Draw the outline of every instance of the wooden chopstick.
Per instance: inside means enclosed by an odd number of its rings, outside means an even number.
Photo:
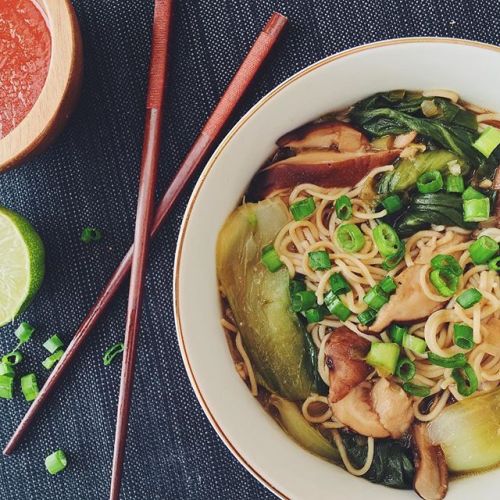
[[[179,195],[200,165],[207,152],[214,144],[218,135],[255,76],[279,38],[287,22],[286,16],[274,12],[239,68],[222,97],[179,168],[175,178],[166,191],[157,209],[150,234],[154,237],[166,219]],[[50,396],[80,348],[100,318],[127,276],[131,266],[133,247],[131,247],[107,283],[93,306],[77,330],[60,361],[54,368],[9,441],[2,452],[6,455],[10,455],[24,437],[34,419]]]
[[[152,36],[152,43],[146,111],[145,128],[134,238],[126,324],[116,427],[110,491],[110,500],[119,500],[128,425],[137,352],[137,344],[144,291],[144,283],[149,253],[150,236],[154,210],[154,199],[160,148],[168,53],[173,0],[155,0]]]

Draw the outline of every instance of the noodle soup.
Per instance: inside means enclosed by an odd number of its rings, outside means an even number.
[[[224,307],[224,324],[237,371],[261,403],[292,438],[308,450],[345,468],[352,474],[395,488],[414,488],[423,499],[445,498],[450,474],[481,470],[500,463],[499,413],[500,399],[500,266],[496,168],[500,161],[500,116],[464,102],[452,91],[411,92],[399,90],[373,95],[340,112],[329,114],[278,139],[278,150],[253,178],[243,203],[229,217],[219,235],[217,247],[217,270]]]

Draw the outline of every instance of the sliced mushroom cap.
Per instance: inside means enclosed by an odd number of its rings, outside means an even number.
[[[308,124],[292,131],[281,137],[277,142],[277,146],[295,149],[334,149],[341,152],[354,152],[363,150],[367,148],[369,144],[368,140],[363,134],[351,126],[341,122],[338,121],[334,122],[328,122]]]
[[[319,150],[306,150],[294,156],[276,162],[258,172],[249,189],[249,196],[253,199],[260,199],[264,198],[274,191],[286,188],[290,188],[302,183],[313,183],[323,187],[339,187],[354,186],[373,169],[377,167],[390,164],[398,157],[400,150],[357,152],[341,152],[325,149]]]
[[[384,378],[380,378],[373,386],[371,393],[373,408],[378,415],[381,423],[386,430],[390,433],[392,438],[397,439],[403,436],[410,426],[414,418],[412,403],[406,392],[398,385]]]
[[[343,398],[355,387],[366,379],[371,369],[364,360],[370,348],[370,342],[357,335],[346,327],[342,326],[334,331],[330,336],[325,347],[325,362],[329,369],[329,379],[330,383],[329,396],[330,402],[335,403]]]
[[[330,405],[332,412],[336,419],[351,429],[359,434],[376,438],[386,438],[390,436],[390,432],[384,428],[380,421],[378,414],[373,410],[371,395],[372,384],[367,380],[350,391],[347,396],[337,402]]]
[[[413,426],[412,433],[412,442],[414,453],[415,465],[414,488],[418,495],[425,500],[441,500],[445,497],[448,487],[448,470],[443,452],[440,446],[432,445],[427,432],[427,425],[421,423]]]

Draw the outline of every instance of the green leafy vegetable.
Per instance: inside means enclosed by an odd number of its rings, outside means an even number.
[[[306,332],[298,317],[291,309],[288,271],[283,268],[272,274],[260,263],[260,250],[275,238],[278,232],[291,218],[284,203],[278,199],[270,199],[254,204],[246,204],[237,208],[227,220],[219,234],[217,245],[217,271],[220,282],[239,327],[244,346],[255,368],[270,389],[291,400],[305,400],[314,388],[314,382],[310,358],[307,353],[305,341]]]
[[[388,439],[379,439],[375,441],[375,446],[373,463],[369,470],[363,477],[372,482],[399,489],[412,489],[414,472],[414,466],[411,458],[411,451],[403,446],[399,441]],[[365,464],[367,452],[367,438],[354,433],[341,431],[341,436],[349,458],[351,462],[356,468],[360,468]]]
[[[384,174],[378,185],[378,192],[381,194],[406,191],[412,188],[416,185],[418,178],[425,173],[437,171],[445,173],[449,166],[450,162],[455,162],[459,164],[463,175],[469,171],[468,165],[455,154],[445,150],[436,150],[422,153],[418,155],[413,159],[403,159],[397,162],[395,169]]]

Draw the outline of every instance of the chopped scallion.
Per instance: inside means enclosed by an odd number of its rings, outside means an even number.
[[[418,385],[414,384],[410,382],[405,382],[402,386],[403,389],[408,393],[415,396],[419,397],[424,398],[430,395],[430,388],[426,386]]]
[[[316,251],[308,252],[308,259],[309,265],[312,270],[325,270],[331,268],[331,263],[329,257],[328,252],[321,250]]]
[[[485,264],[498,253],[500,246],[495,240],[488,236],[482,236],[469,246],[469,252],[472,260],[474,264],[478,265]]]
[[[26,322],[22,322],[15,331],[15,334],[19,341],[18,347],[23,344],[27,342],[31,339],[31,337],[35,330],[35,328]]]
[[[348,293],[351,289],[350,285],[340,273],[333,273],[329,279],[330,287],[334,294],[339,295],[343,294]]]
[[[456,300],[459,305],[464,309],[468,309],[473,306],[477,303],[482,299],[482,294],[476,288],[472,288],[466,290],[459,295]]]
[[[316,295],[313,291],[309,290],[303,290],[305,291],[300,291],[294,294],[291,298],[292,300],[291,305],[293,312],[302,312],[312,308],[316,307],[317,304]]]
[[[373,323],[376,318],[377,314],[377,311],[373,309],[369,308],[357,315],[357,318],[360,324],[363,325],[367,326]]]
[[[378,284],[382,291],[388,294],[392,294],[397,289],[397,285],[394,279],[390,276],[387,276]]]
[[[51,370],[54,365],[61,359],[64,353],[62,349],[55,352],[46,358],[42,362],[42,364],[47,370]]]
[[[485,197],[480,199],[476,199],[464,200],[463,204],[464,222],[479,222],[484,221],[488,219],[490,215],[490,199]]]
[[[412,351],[416,353],[421,354],[425,353],[427,346],[425,340],[415,336],[407,334],[403,338],[402,343],[403,347]]]
[[[326,306],[331,314],[337,316],[340,320],[344,322],[348,319],[351,314],[351,311],[345,305],[337,295],[336,295],[331,291],[324,297],[324,302]]]
[[[18,364],[22,361],[23,357],[22,353],[19,351],[12,351],[2,357],[1,361],[5,364],[13,366]]]
[[[386,209],[388,215],[394,214],[395,213],[402,209],[403,205],[401,198],[396,194],[393,194],[388,196],[381,201],[382,206]]]
[[[416,366],[414,362],[407,358],[401,358],[398,362],[396,368],[396,376],[404,382],[408,382],[413,379],[416,373]]]
[[[395,342],[401,345],[402,345],[404,337],[408,334],[408,328],[397,324],[392,324],[390,328],[389,329],[389,336],[393,342]]]
[[[339,219],[344,221],[350,219],[352,215],[352,204],[350,199],[347,195],[342,195],[336,200],[335,205],[335,210],[336,214]]]
[[[63,343],[57,334],[55,334],[49,338],[43,345],[44,348],[51,353],[55,352],[63,346]]]
[[[456,383],[458,392],[463,396],[467,397],[471,395],[477,391],[479,384],[477,376],[473,368],[470,364],[466,364],[465,366],[452,369],[452,374],[451,374]]]
[[[400,352],[400,348],[398,344],[394,343],[376,342],[371,342],[370,350],[365,360],[368,364],[376,368],[384,375],[391,375],[395,372]]]
[[[500,272],[500,256],[498,256],[489,261],[488,266],[489,269],[498,272]]]
[[[479,151],[487,158],[491,155],[496,148],[500,145],[500,129],[490,126],[485,129],[481,134],[477,140],[472,145]]]
[[[265,265],[268,270],[273,273],[279,270],[283,265],[277,252],[275,249],[273,243],[265,246],[262,250],[261,262]]]
[[[353,253],[357,252],[362,249],[365,243],[365,238],[363,234],[357,225],[353,224],[341,224],[337,229],[335,233],[336,240],[339,247],[344,251],[349,253]]]
[[[81,237],[80,236],[81,241],[87,244],[89,243],[96,242],[102,239],[102,231],[97,228],[87,227],[82,230]]]
[[[290,211],[295,221],[303,220],[313,214],[316,208],[316,205],[313,197],[309,197],[302,200],[298,201],[294,203],[290,206]]]
[[[11,375],[0,375],[0,398],[7,399],[12,399],[13,395],[13,389],[14,377]]]
[[[474,346],[473,335],[473,329],[466,324],[462,323],[460,324],[453,324],[454,332],[454,343],[459,347],[466,350],[470,350]]]
[[[62,471],[66,468],[67,464],[67,459],[65,454],[62,450],[58,450],[46,457],[45,462],[45,466],[48,472],[52,475],[54,475]]]
[[[389,300],[389,298],[385,292],[381,289],[379,285],[375,285],[377,286],[370,288],[363,298],[363,301],[371,308],[377,311],[381,309],[383,305],[385,305]]]
[[[429,193],[434,193],[439,191],[443,188],[444,184],[442,174],[436,170],[426,172],[419,177],[417,181],[417,188],[419,192],[424,194]]]
[[[36,398],[39,393],[39,390],[35,373],[31,373],[21,377],[21,389],[25,397],[26,401],[32,401]]]
[[[464,367],[467,363],[467,359],[463,353],[459,353],[455,355],[448,357],[442,357],[434,353],[428,352],[428,358],[429,362],[434,365],[446,368],[451,368]]]
[[[452,274],[456,276],[460,276],[463,274],[463,270],[457,260],[453,256],[445,254],[439,254],[431,259],[431,265],[432,269],[437,270],[441,270],[445,269],[449,270]]]
[[[450,193],[461,193],[463,192],[465,188],[464,181],[463,177],[460,175],[448,175],[448,176],[446,180],[446,191]]]
[[[454,295],[458,288],[459,282],[459,277],[452,271],[448,268],[444,268],[440,269],[435,269],[431,272],[429,277],[432,284],[440,295],[446,297],[450,297]]]
[[[105,353],[103,357],[103,361],[106,366],[110,365],[116,356],[124,350],[124,346],[123,342],[118,342],[109,348]]]

